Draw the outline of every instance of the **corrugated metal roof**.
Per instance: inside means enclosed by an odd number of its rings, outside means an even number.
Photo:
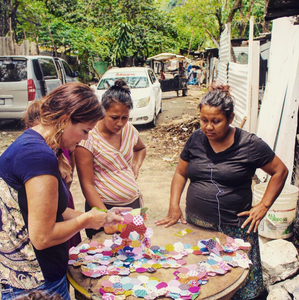
[[[267,11],[265,18],[266,22],[274,19],[288,16],[292,16],[299,15],[299,1],[297,0],[269,0]]]

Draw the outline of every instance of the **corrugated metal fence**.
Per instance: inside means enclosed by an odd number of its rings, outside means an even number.
[[[244,46],[242,50],[238,46],[235,52],[231,46],[230,31],[230,24],[227,24],[225,30],[222,32],[220,41],[219,58],[217,84],[229,84],[231,93],[235,100],[235,113],[234,126],[243,127],[244,129],[255,133],[257,120],[252,121],[251,103],[258,101],[258,87],[252,88],[251,79],[249,75],[249,65],[242,63],[236,63],[232,61],[232,57],[231,50],[233,50],[236,58],[241,52],[248,53],[248,48]],[[253,62],[248,60],[251,63],[256,63],[256,61]],[[257,110],[256,112],[252,115],[257,115]],[[259,77],[258,73],[254,76]]]

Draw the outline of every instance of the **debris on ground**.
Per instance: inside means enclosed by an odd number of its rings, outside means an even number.
[[[183,116],[182,119],[177,120],[158,126],[155,128],[151,129],[151,133],[150,137],[151,139],[147,144],[147,155],[157,155],[161,157],[164,161],[173,162],[177,162],[180,154],[186,142],[191,135],[195,130],[200,128],[199,115],[194,116]]]

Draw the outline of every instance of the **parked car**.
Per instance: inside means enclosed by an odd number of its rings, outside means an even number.
[[[152,126],[156,126],[157,115],[162,111],[162,93],[159,80],[156,77],[152,69],[147,67],[128,67],[124,68],[113,68],[109,70],[103,75],[98,84],[96,89],[96,93],[100,99],[106,90],[113,85],[115,80],[122,77],[127,83],[130,88],[133,102],[133,108],[130,112],[129,121],[134,125],[148,124],[149,122]]]
[[[77,81],[76,77],[77,75],[63,59],[46,56],[19,56],[9,55],[7,56],[0,56],[0,120],[9,119],[21,119],[30,101],[41,98],[60,85],[72,81]]]
[[[56,57],[55,56],[54,60],[58,71],[59,77],[62,83],[66,83],[70,82],[77,81],[76,77],[78,77],[78,73],[77,71],[73,71],[66,61],[60,58]]]

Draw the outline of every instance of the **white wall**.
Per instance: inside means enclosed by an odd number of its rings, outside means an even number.
[[[222,32],[220,42],[218,71],[217,84],[229,84],[231,93],[235,100],[235,117],[233,125],[239,127],[242,125],[242,128],[251,132],[256,133],[257,124],[259,85],[259,41],[253,41],[253,27],[254,21],[252,17],[250,24],[251,26],[249,44],[248,48],[242,47],[244,52],[248,53],[248,64],[232,63],[230,31],[230,25],[227,23],[225,30]],[[238,49],[236,49],[236,50],[238,54]]]
[[[286,183],[291,183],[291,177],[294,163],[295,143],[298,119],[297,121],[299,90],[299,26],[293,24],[293,17],[283,17],[285,18],[274,19],[273,24],[269,60],[268,79],[259,115],[259,119],[257,135],[265,140],[280,158],[285,163],[289,170],[289,175]],[[269,177],[263,172],[258,170],[257,175],[261,181],[267,181]]]

